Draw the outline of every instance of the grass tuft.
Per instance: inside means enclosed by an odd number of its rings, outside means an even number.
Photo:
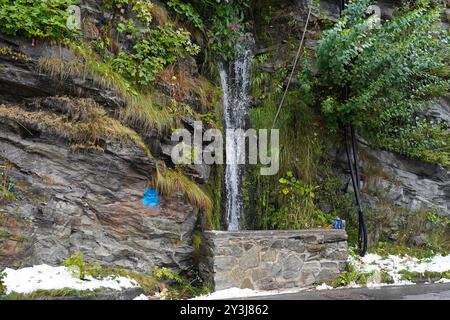
[[[165,128],[170,128],[173,123],[173,118],[168,111],[158,106],[157,95],[144,93],[138,91],[130,85],[131,84],[116,72],[111,64],[102,60],[101,57],[85,44],[81,45],[72,45],[72,49],[76,57],[69,61],[65,61],[59,58],[51,57],[41,57],[38,63],[38,69],[54,78],[62,81],[71,78],[91,79],[97,86],[114,91],[118,97],[122,99],[125,105],[118,113],[118,118],[127,124],[132,127],[139,127],[145,134],[155,130],[161,131]]]
[[[70,121],[67,115],[59,115],[52,112],[44,111],[28,111],[16,106],[12,106],[0,105],[0,117],[7,119],[19,124],[23,128],[32,128],[39,131],[44,131],[70,141],[74,145],[83,145],[103,148],[104,144],[109,140],[114,140],[125,143],[131,142],[146,152],[149,157],[153,157],[150,151],[140,136],[134,131],[129,128],[124,126],[118,121],[109,117],[103,109],[99,108],[93,100],[88,100],[84,99],[78,106],[84,115],[79,121]]]
[[[187,201],[192,205],[200,209],[204,212],[208,225],[210,225],[213,206],[211,199],[196,183],[185,176],[185,174],[178,170],[157,168],[156,177],[154,182],[155,186],[163,196],[168,196],[177,193],[182,194],[186,201]]]

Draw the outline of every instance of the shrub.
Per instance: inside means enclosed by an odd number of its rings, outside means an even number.
[[[166,4],[182,18],[185,20],[189,21],[191,23],[196,27],[200,29],[204,29],[204,24],[200,16],[190,3],[184,3],[178,0],[169,0]]]
[[[426,0],[402,7],[393,18],[387,21],[378,29],[372,28],[372,22],[365,17],[370,0],[350,1],[339,22],[332,28],[324,32],[317,49],[317,62],[319,85],[321,92],[321,109],[331,127],[335,128],[339,126],[351,124],[358,128],[377,146],[409,156],[443,164],[450,165],[448,149],[449,135],[447,128],[424,122],[417,112],[429,105],[431,99],[443,95],[448,91],[450,70],[448,63],[450,51],[448,31],[440,27],[440,8],[436,5],[437,1]],[[348,99],[344,101],[341,92],[346,87]]]
[[[67,9],[70,5],[76,4],[78,0],[48,0],[44,1],[26,0],[2,0],[0,3],[0,27],[2,32],[11,36],[15,36],[18,34],[22,34],[30,38],[39,38],[62,39],[73,37],[74,32],[68,28],[66,24],[69,16]]]
[[[284,229],[295,229],[310,228],[327,225],[330,221],[331,217],[319,209],[314,202],[316,198],[319,186],[305,183],[301,180],[296,178],[292,172],[287,172],[286,177],[280,178],[279,181],[278,191],[281,198],[278,202],[282,205],[273,213],[267,217],[267,221],[263,221],[269,228]]]
[[[87,262],[84,260],[83,253],[77,252],[72,255],[67,259],[63,261],[63,265],[67,267],[72,274],[77,277],[81,280],[85,280],[86,276],[90,276],[94,277],[100,272],[101,268],[98,262],[91,261]]]
[[[199,47],[192,43],[190,39],[190,33],[181,29],[175,29],[169,25],[158,26],[149,30],[145,36],[139,37],[130,52],[124,51],[120,52],[117,56],[112,59],[112,64],[121,75],[139,85],[146,85],[155,80],[155,75],[162,70],[166,66],[176,61],[177,56],[185,56],[198,54]]]

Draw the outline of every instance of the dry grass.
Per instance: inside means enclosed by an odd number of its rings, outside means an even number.
[[[91,79],[99,87],[113,90],[124,102],[126,106],[118,112],[118,119],[132,127],[137,128],[144,133],[148,133],[154,130],[161,131],[166,128],[170,128],[174,122],[172,115],[166,110],[158,106],[161,101],[156,101],[159,95],[152,93],[147,94],[139,92],[130,86],[128,82],[114,70],[110,63],[103,62],[101,58],[86,45],[81,45],[72,47],[75,54],[78,58],[67,62],[61,59],[52,57],[46,57],[39,59],[38,68],[42,71],[47,73],[55,79],[64,80],[72,77],[76,78]]]
[[[121,121],[134,128],[139,128],[139,132],[149,133],[154,130],[161,131],[167,128],[171,128],[175,122],[174,117],[170,114],[168,109],[157,107],[160,102],[158,95],[156,94],[138,94],[127,97],[127,107],[119,111],[118,117]]]
[[[16,61],[24,62],[28,62],[32,59],[30,57],[22,53],[14,51],[11,47],[4,47],[0,48],[0,56],[7,56]]]
[[[164,25],[169,22],[169,14],[166,8],[163,6],[156,3],[153,3],[153,6],[151,10],[151,14],[154,20],[156,20],[157,23],[161,25]]]
[[[0,105],[0,117],[16,122],[22,127],[46,132],[69,141],[76,146],[82,145],[96,147],[98,150],[103,149],[103,144],[109,140],[114,140],[126,143],[133,143],[144,151],[151,157],[150,151],[139,135],[134,131],[124,126],[118,121],[109,117],[104,110],[99,108],[92,100],[85,99],[82,106],[78,107],[83,108],[83,117],[76,122],[70,121],[68,115],[60,115],[46,111],[41,111],[31,112],[17,106],[10,106]],[[91,101],[90,107],[88,107],[87,101]]]
[[[162,70],[158,75],[158,79],[163,82],[169,85],[172,90],[171,94],[174,99],[178,101],[183,101],[186,97],[191,96],[198,98],[202,109],[197,111],[202,112],[207,112],[214,111],[220,100],[220,91],[210,81],[203,77],[194,77],[189,74],[187,70],[172,65]]]
[[[210,224],[213,205],[211,200],[207,194],[193,181],[186,177],[182,171],[163,168],[161,166],[157,166],[156,176],[155,178],[154,185],[163,196],[169,196],[177,193],[182,194],[185,200],[195,207],[201,209],[205,215],[208,224]]]

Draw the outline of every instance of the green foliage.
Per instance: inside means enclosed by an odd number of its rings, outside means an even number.
[[[5,204],[12,201],[16,200],[16,195],[13,191],[12,189],[13,185],[8,181],[8,170],[9,170],[11,166],[12,165],[6,162],[0,162],[0,204]]]
[[[13,191],[12,193],[12,185],[10,184],[6,185],[0,185],[0,204],[5,204],[12,201],[16,200],[16,195]]]
[[[419,258],[428,258],[438,254],[446,255],[450,253],[450,218],[444,215],[440,215],[434,212],[427,210],[423,210],[414,212],[410,212],[403,210],[399,210],[393,218],[398,222],[399,228],[396,235],[398,239],[393,243],[388,241],[382,236],[376,245],[371,251],[379,254],[385,256],[392,254],[402,256],[406,255]],[[414,237],[421,234],[424,235],[424,243],[419,245],[414,244]]]
[[[0,272],[0,295],[2,295],[6,293],[6,288],[7,290],[6,286],[3,281],[6,276],[7,275],[3,272]]]
[[[427,271],[421,272],[417,272],[406,270],[402,270],[398,272],[401,276],[401,279],[404,280],[415,282],[431,282],[436,281],[442,279],[450,279],[450,270],[449,270],[442,272]]]
[[[81,280],[85,280],[86,276],[90,276],[94,277],[98,275],[101,269],[101,265],[97,262],[93,261],[86,262],[84,259],[83,254],[84,253],[78,252],[70,256],[70,257],[63,261],[63,265],[67,267],[72,274],[77,277]]]
[[[160,281],[167,281],[176,283],[180,284],[184,280],[182,280],[181,276],[165,267],[160,268],[156,266],[153,266],[152,270],[152,274],[154,278]]]
[[[164,288],[162,294],[166,297],[172,299],[185,299],[185,298],[209,293],[209,287],[205,286],[203,282],[197,273],[191,274],[190,277],[183,277],[176,273],[171,271],[164,267],[160,268],[155,266],[152,269],[152,273],[155,279],[156,279],[170,285],[168,288]]]
[[[287,93],[285,101],[274,128],[280,128],[280,166],[279,175],[271,176],[260,176],[257,167],[248,174],[244,182],[250,190],[249,195],[245,197],[247,216],[256,216],[247,222],[250,228],[274,229],[272,228],[293,229],[304,227],[326,226],[330,222],[331,216],[319,209],[318,204],[321,198],[322,188],[317,188],[320,184],[318,173],[323,171],[324,164],[323,157],[327,144],[331,142],[329,135],[323,128],[320,118],[312,107],[313,102],[312,87],[312,73],[309,61],[304,59],[302,66],[302,72],[297,73],[296,77],[302,84],[300,88],[293,88]],[[271,128],[283,91],[286,78],[288,74],[287,69],[282,67],[271,73],[264,70],[263,65],[277,63],[277,57],[270,54],[263,54],[256,57],[254,61],[254,71],[251,85],[252,95],[255,99],[255,107],[250,110],[250,118],[253,127],[257,129]]]
[[[324,32],[317,49],[317,65],[322,111],[331,127],[349,124],[355,125],[377,146],[409,156],[443,164],[450,165],[448,144],[450,139],[447,127],[428,123],[418,116],[418,112],[428,105],[430,99],[446,94],[449,88],[449,71],[448,58],[450,51],[448,30],[440,27],[440,9],[436,8],[433,1],[421,1],[414,6],[405,6],[391,19],[383,23],[382,28],[374,29],[371,21],[366,19],[366,10],[371,0],[351,1],[343,14],[343,18],[332,28]],[[343,102],[341,93],[344,87],[348,89],[348,99]]]
[[[203,21],[200,16],[191,4],[182,2],[178,0],[169,0],[166,4],[182,18],[193,24],[196,27],[200,29],[204,29],[204,25]]]
[[[0,297],[0,300],[54,300],[59,298],[62,299],[95,299],[96,293],[106,289],[99,288],[94,290],[79,290],[71,288],[62,288],[60,289],[49,289],[51,290],[40,289],[29,293],[23,294],[25,293],[12,292],[7,295]]]
[[[79,2],[76,0],[53,0],[49,1],[23,0],[0,0],[0,26],[1,32],[11,36],[22,34],[30,38],[47,38],[55,40],[60,40],[70,38],[76,33],[67,27],[67,20],[69,16],[67,9],[70,6]]]
[[[192,243],[195,250],[199,250],[202,242],[202,238],[201,234],[197,233],[192,236]]]
[[[211,226],[210,226],[212,230],[220,230],[221,226],[220,227],[220,223],[222,208],[222,195],[223,197],[222,190],[223,186],[224,166],[222,165],[216,165],[212,173],[208,182],[205,187],[206,187],[206,191],[210,199],[212,199],[212,204],[213,208],[212,209]]]
[[[167,66],[175,62],[178,57],[195,56],[199,51],[199,47],[190,41],[190,33],[181,28],[175,29],[172,24],[156,25],[151,24],[153,4],[144,0],[113,0],[106,2],[106,8],[112,9],[118,18],[111,21],[110,26],[120,42],[126,40],[132,43],[131,47],[126,49],[120,49],[115,40],[105,36],[101,39],[97,39],[93,42],[93,46],[102,53],[103,60],[112,66],[114,70],[133,85],[139,87],[145,87],[155,80],[156,75]]]
[[[175,29],[168,25],[163,26],[158,26],[148,30],[145,35],[138,38],[132,48],[131,52],[121,51],[117,56],[112,59],[112,64],[121,75],[139,85],[144,86],[155,80],[155,75],[162,70],[166,66],[176,61],[177,56],[183,57],[197,54],[199,50],[198,46],[190,42],[190,34],[182,29]]]
[[[205,26],[206,33],[208,37],[208,54],[217,61],[229,61],[241,53],[238,40],[242,37],[245,32],[244,17],[244,13],[250,2],[247,0],[221,1],[213,0],[194,0],[189,2],[192,7],[199,15]]]
[[[279,196],[281,197],[281,201],[284,205],[272,214],[266,217],[267,221],[263,220],[263,224],[267,224],[270,229],[299,229],[310,228],[319,226],[323,226],[329,223],[331,217],[322,212],[319,208],[317,208],[314,201],[316,197],[319,186],[315,185],[306,184],[301,180],[297,179],[292,172],[287,172],[286,177],[280,178],[279,181]]]
[[[367,284],[369,279],[374,276],[375,272],[373,271],[369,272],[359,271],[355,270],[355,267],[350,263],[348,263],[346,268],[347,268],[346,272],[339,275],[338,279],[335,280],[332,284],[332,286],[336,288],[338,287],[347,286],[353,283],[361,285],[365,285]]]
[[[395,282],[393,276],[386,271],[382,270],[380,275],[381,277],[380,282],[381,280],[381,283],[393,284]]]

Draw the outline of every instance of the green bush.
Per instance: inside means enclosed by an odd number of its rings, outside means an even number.
[[[153,275],[155,279],[162,281],[168,281],[180,284],[183,280],[182,279],[177,273],[173,272],[167,268],[164,267],[160,268],[156,266],[153,266],[152,271],[152,275]]]
[[[178,0],[169,0],[166,4],[182,18],[185,20],[189,21],[191,23],[196,27],[200,29],[204,29],[204,24],[200,16],[191,4],[182,2]]]
[[[91,261],[87,262],[84,260],[83,253],[77,252],[72,255],[67,259],[63,261],[63,265],[67,267],[72,274],[77,277],[81,280],[85,280],[86,276],[90,276],[94,277],[98,275],[101,270],[101,267],[98,262]]]
[[[117,56],[112,59],[112,64],[121,75],[139,85],[146,85],[155,80],[156,74],[162,70],[166,66],[176,61],[177,56],[197,55],[199,47],[192,43],[190,39],[190,33],[181,29],[175,29],[169,25],[155,27],[149,30],[144,35],[138,36],[131,52],[125,51],[121,51]]]
[[[384,22],[379,29],[372,27],[372,22],[366,19],[366,10],[371,0],[360,0],[350,2],[341,19],[333,28],[324,32],[317,49],[317,64],[322,111],[332,129],[350,124],[356,126],[371,142],[377,146],[409,156],[443,164],[449,167],[450,163],[448,144],[450,139],[447,128],[427,122],[419,116],[418,112],[428,106],[433,98],[446,94],[449,88],[450,68],[448,64],[448,57],[450,53],[449,32],[440,26],[440,9],[437,5],[438,1],[424,0],[401,8],[394,17]],[[348,91],[348,99],[343,100],[341,92],[346,87]]]
[[[68,28],[66,24],[69,16],[67,9],[70,5],[76,4],[78,0],[43,0],[39,1],[35,0],[0,0],[0,28],[1,32],[11,36],[22,34],[30,38],[38,38],[61,39],[69,38],[73,36],[74,32]]]
[[[402,270],[398,273],[401,275],[401,279],[414,282],[423,281],[431,282],[434,281],[441,279],[450,279],[450,270],[449,270],[442,272],[426,271],[422,272],[418,272],[406,270]]]
[[[271,229],[298,229],[318,227],[322,227],[329,224],[332,218],[331,216],[325,213],[318,208],[315,203],[319,186],[311,184],[307,184],[294,176],[293,172],[287,172],[286,176],[279,179],[279,183],[277,190],[279,194],[281,206],[268,215],[263,218],[262,224]]]
[[[223,1],[211,0],[191,0],[188,5],[194,9],[192,11],[186,7],[182,11],[180,6],[178,10],[186,16],[188,13],[191,21],[199,23],[200,20],[196,18],[196,12],[205,26],[206,33],[208,38],[208,42],[207,55],[215,61],[227,61],[232,59],[241,52],[239,45],[239,40],[245,31],[244,17],[245,19],[245,10],[249,5],[250,1],[246,0]],[[169,6],[176,8],[175,3],[183,3],[177,0],[171,0]],[[192,12],[192,15],[187,12]]]

